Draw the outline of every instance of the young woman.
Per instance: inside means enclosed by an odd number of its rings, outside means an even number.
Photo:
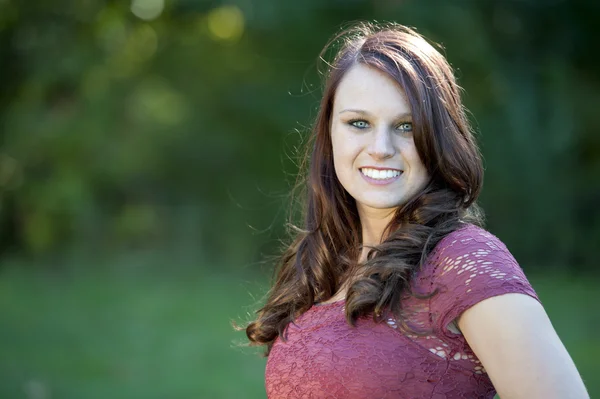
[[[483,229],[476,202],[482,186],[483,171],[481,158],[466,117],[452,69],[442,55],[414,30],[393,23],[382,26],[362,23],[336,37],[321,53],[325,54],[334,42],[342,45],[329,68],[308,158],[305,220],[294,241],[282,254],[275,282],[264,305],[246,331],[251,343],[267,347],[266,387],[268,398],[492,398],[497,391],[502,398],[588,398],[587,393],[575,366],[553,328],[537,296],[514,258],[500,240]]]

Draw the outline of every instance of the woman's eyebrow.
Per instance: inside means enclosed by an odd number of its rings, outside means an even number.
[[[356,109],[345,109],[341,111],[337,114],[340,114],[348,112],[357,113],[369,116],[371,115],[368,111],[364,110]],[[412,114],[409,112],[405,113],[403,113],[398,115],[393,119],[398,119],[411,118]]]
[[[341,114],[346,112],[350,112],[364,114],[369,115],[369,112],[367,111],[356,109],[345,109],[339,112],[339,114]]]

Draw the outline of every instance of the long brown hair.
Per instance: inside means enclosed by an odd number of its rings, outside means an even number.
[[[402,322],[401,294],[408,292],[411,275],[423,264],[431,250],[444,236],[467,223],[482,225],[482,217],[476,204],[483,180],[482,161],[460,97],[460,91],[451,68],[444,56],[415,31],[399,24],[376,25],[371,23],[359,23],[335,36],[322,50],[321,59],[335,46],[339,46],[333,61],[326,64],[324,91],[305,158],[308,170],[304,179],[305,202],[303,210],[304,226],[295,229],[293,240],[281,255],[274,274],[275,279],[264,306],[258,310],[256,319],[245,328],[251,344],[265,345],[267,356],[277,336],[285,340],[284,332],[287,325],[315,303],[328,300],[343,286],[347,287],[345,310],[348,323],[354,326],[357,318],[372,313],[374,320],[380,321],[383,310],[390,310]],[[361,223],[354,200],[341,185],[335,174],[330,133],[330,121],[335,93],[341,80],[350,68],[359,63],[378,69],[393,79],[404,89],[412,110],[415,145],[431,179],[424,189],[396,210],[393,219],[386,228],[381,244],[370,249],[366,260],[362,265],[358,262],[362,247]]]

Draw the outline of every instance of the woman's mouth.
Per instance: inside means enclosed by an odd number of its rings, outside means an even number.
[[[382,185],[389,184],[397,180],[404,172],[399,170],[393,169],[382,169],[364,168],[360,169],[361,174],[366,181],[372,184],[378,185]]]

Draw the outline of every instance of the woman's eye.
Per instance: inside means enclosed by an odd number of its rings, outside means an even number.
[[[349,124],[354,127],[361,129],[367,128],[368,127],[368,123],[366,121],[362,120],[353,120],[355,121],[350,121]]]
[[[413,128],[412,123],[408,122],[406,122],[401,124],[396,127],[400,130],[407,132],[411,132]]]

